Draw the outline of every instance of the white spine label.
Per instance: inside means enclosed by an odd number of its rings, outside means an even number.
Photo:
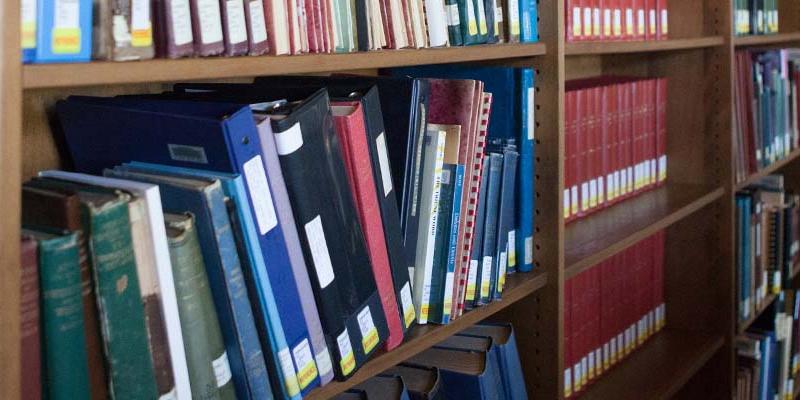
[[[277,219],[262,160],[260,155],[257,155],[245,163],[243,169],[249,192],[253,204],[253,208],[259,228],[259,232],[262,236],[272,229],[277,225]]]
[[[316,363],[320,376],[324,376],[328,374],[332,371],[332,361],[329,353],[327,347],[324,347],[322,351],[318,352],[315,356]]]
[[[534,140],[534,130],[535,120],[534,116],[535,104],[535,92],[533,87],[529,87],[527,91],[527,122],[526,120],[527,136],[528,140]]]
[[[232,377],[226,351],[225,353],[224,351],[220,357],[212,361],[212,366],[214,371],[217,387],[221,387],[228,383],[228,382]]]
[[[325,289],[334,279],[334,273],[324,233],[321,217],[319,215],[305,225],[305,230],[309,244],[315,269],[319,282],[320,288]]]
[[[174,0],[170,2],[172,17],[172,25],[174,40],[174,44],[177,46],[184,45],[193,41],[193,36],[191,26],[191,14],[188,0]]]
[[[525,238],[525,264],[532,264],[533,262],[533,238],[530,236]]]
[[[388,196],[392,189],[393,188],[389,163],[387,152],[385,137],[383,131],[376,139],[376,145],[380,170],[384,196]]]
[[[247,34],[245,17],[243,4],[243,0],[226,0],[226,7],[229,35],[229,42],[233,44],[241,43],[247,40]]]
[[[200,23],[200,30],[201,40],[203,44],[215,43],[222,40],[222,32],[220,6],[219,2],[214,0],[197,0],[197,7]]]
[[[252,41],[255,43],[260,43],[267,40],[267,35],[263,5],[263,2],[259,0],[249,1],[248,5],[250,13],[250,25],[252,37]]]

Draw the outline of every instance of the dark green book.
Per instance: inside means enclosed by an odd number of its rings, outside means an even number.
[[[88,361],[86,353],[78,240],[78,235],[74,232],[55,230],[45,232],[23,228],[23,234],[35,238],[38,244],[39,273],[41,298],[43,389],[46,398],[50,400],[88,399],[90,395],[89,386]]]
[[[89,239],[95,289],[109,375],[109,387],[114,399],[150,399],[158,396],[152,358],[150,353],[142,300],[133,248],[129,212],[130,195],[121,192],[82,184],[46,178],[36,180],[43,184],[72,189],[77,193],[81,203],[81,215],[84,231]]]
[[[183,337],[193,398],[211,399],[212,398],[235,399],[235,392],[232,379],[218,389],[215,369],[230,373],[221,332],[196,232],[192,214],[173,214],[165,213],[164,216],[175,285],[182,332],[190,332]]]
[[[463,46],[460,18],[459,4],[457,0],[445,0],[445,10],[447,25],[449,42],[451,46]]]

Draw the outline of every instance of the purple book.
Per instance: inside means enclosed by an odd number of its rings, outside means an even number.
[[[229,56],[234,56],[247,55],[249,48],[247,22],[245,14],[245,0],[220,0],[221,18],[222,16],[224,39],[224,55]]]
[[[245,16],[247,20],[247,29],[249,46],[249,50],[248,54],[253,56],[262,55],[269,51],[269,44],[267,38],[266,20],[264,11],[263,0],[245,0]]]
[[[155,0],[153,4],[155,11],[154,15],[155,19],[153,26],[157,57],[162,58],[175,58],[188,57],[194,55],[194,38],[192,28],[192,22],[190,4],[190,0]]]
[[[262,116],[256,116],[259,136],[262,147],[262,151],[269,181],[272,182],[272,193],[278,221],[283,232],[292,270],[301,298],[303,314],[308,330],[318,367],[322,386],[333,380],[333,372],[316,304],[296,227],[278,156],[276,144],[269,119]],[[327,356],[327,361],[320,359]]]
[[[194,47],[195,55],[202,56],[209,56],[222,54],[225,50],[225,45],[223,31],[223,21],[221,13],[219,0],[190,0],[191,10],[192,30],[194,38]]]

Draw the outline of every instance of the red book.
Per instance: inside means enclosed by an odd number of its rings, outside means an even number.
[[[588,381],[588,355],[589,345],[587,336],[588,326],[588,311],[587,307],[588,301],[588,282],[586,270],[577,276],[578,292],[579,301],[578,310],[578,336],[579,350],[577,356],[579,365],[580,383],[579,391],[585,390]]]
[[[577,22],[580,18],[580,9],[576,6],[577,0],[565,0],[565,6],[564,10],[565,14],[566,30],[566,38],[567,42],[576,42],[581,35],[580,33],[580,24]]]
[[[581,299],[580,292],[581,288],[579,274],[570,279],[571,285],[571,295],[572,299],[571,304],[571,362],[573,378],[573,395],[577,395],[582,388],[581,359],[582,356],[581,351],[580,334],[581,322],[580,305]]]
[[[594,22],[594,14],[595,4],[598,0],[582,0],[583,4],[583,40],[592,41],[598,40],[597,36],[594,34],[595,30],[593,20]]]
[[[616,203],[617,195],[617,187],[615,179],[615,173],[619,159],[616,155],[617,147],[618,118],[617,103],[618,105],[617,84],[606,85],[606,109],[607,119],[605,137],[606,143],[605,160],[604,162],[606,170],[606,206],[610,206]]]
[[[650,101],[649,113],[650,123],[650,137],[648,138],[649,156],[650,165],[649,170],[649,184],[651,188],[655,187],[657,185],[658,177],[657,169],[658,151],[657,152],[658,144],[658,79],[651,79],[649,84],[650,88],[650,92],[648,97]]]
[[[267,39],[269,43],[269,52],[273,55],[282,55],[289,54],[291,50],[290,47],[291,33],[289,29],[288,10],[287,0],[264,0],[264,8],[267,30]]]
[[[592,7],[592,34],[593,40],[603,40],[603,18],[602,14],[603,0],[593,0]]]
[[[633,128],[633,115],[632,86],[631,82],[626,82],[620,85],[622,101],[622,113],[620,133],[621,133],[621,144],[620,148],[621,152],[622,167],[621,176],[621,184],[623,192],[623,200],[631,197],[633,190],[633,167],[632,150]]]
[[[563,317],[564,325],[564,398],[570,398],[573,394],[573,379],[572,368],[573,364],[572,349],[572,282],[572,278],[564,281],[564,313]]]
[[[613,40],[613,17],[612,0],[600,0],[601,24],[601,39],[607,41]]]
[[[656,305],[656,331],[660,330],[664,327],[666,320],[665,309],[664,284],[664,276],[665,236],[665,231],[662,230],[656,234],[656,251],[653,253],[656,255],[655,262],[655,276],[654,280],[655,288],[654,293]]]
[[[634,9],[634,0],[619,0],[621,5],[622,13],[622,40],[633,40],[635,36],[636,29]]]
[[[586,214],[593,212],[597,205],[597,191],[594,159],[595,145],[596,109],[596,87],[589,86],[584,89],[586,93],[585,104],[586,104],[585,113],[586,123],[583,132],[585,139],[585,153],[584,157],[585,165],[585,181],[587,186],[588,204],[586,210]]]
[[[597,380],[602,372],[602,347],[600,327],[601,300],[600,295],[600,269],[596,266],[589,270],[590,288],[590,308],[591,312],[590,317],[590,368],[592,379]]]
[[[657,99],[656,122],[656,153],[658,158],[657,165],[657,184],[662,185],[665,183],[667,176],[667,95],[668,91],[667,86],[667,78],[659,78],[657,81],[656,95]]]
[[[41,370],[39,297],[37,242],[29,237],[23,237],[21,241],[21,249],[20,256],[21,262],[20,285],[21,289],[20,306],[20,321],[21,351],[20,369],[21,373],[20,388],[20,399],[27,400],[39,400],[42,394]]]
[[[563,217],[567,223],[573,220],[571,196],[571,190],[574,180],[573,172],[574,155],[573,134],[575,122],[574,120],[575,108],[575,91],[566,91],[564,99],[565,103],[564,147],[565,145],[564,162],[564,180],[563,201]]]
[[[464,192],[468,194],[466,201],[462,200],[466,207],[465,217],[461,224],[463,231],[459,228],[459,235],[463,240],[459,239],[458,248],[463,249],[461,255],[460,272],[456,282],[458,282],[455,304],[457,308],[456,313],[451,315],[459,316],[463,313],[470,258],[473,245],[473,235],[481,181],[480,177],[484,159],[489,118],[491,114],[492,94],[484,92],[477,134],[470,163],[471,173],[465,176]]]
[[[658,20],[657,5],[656,0],[645,0],[646,16],[646,23],[647,27],[646,30],[646,40],[657,40],[658,36]]]
[[[609,32],[605,40],[619,40],[622,38],[623,28],[622,30],[623,12],[621,6],[621,0],[605,0],[605,6],[608,11],[609,17],[609,22],[608,27],[604,26],[604,32]]]
[[[403,327],[397,305],[382,222],[378,202],[378,196],[374,182],[364,121],[363,111],[359,102],[332,102],[331,106],[337,135],[341,143],[342,152],[349,179],[351,192],[356,203],[359,220],[364,236],[369,254],[374,276],[389,330],[389,336],[386,341],[386,349],[390,350],[401,344],[403,339]]]
[[[632,144],[634,175],[634,194],[639,194],[642,190],[645,182],[644,175],[644,137],[646,130],[646,86],[643,80],[632,81],[633,115],[633,132]]]
[[[658,21],[657,34],[657,39],[662,40],[668,39],[668,31],[669,33],[668,24],[668,0],[656,0],[657,14]]]
[[[324,52],[324,44],[321,36],[322,28],[322,10],[318,0],[305,0],[306,26],[308,39],[309,53],[320,53]]]
[[[593,151],[592,155],[593,173],[593,183],[592,192],[594,207],[595,211],[603,208],[604,196],[603,184],[604,180],[603,153],[604,142],[603,137],[603,130],[605,122],[604,105],[604,86],[597,86],[593,88],[594,123],[592,135],[593,137]]]
[[[646,8],[645,0],[633,0],[634,19],[635,17],[634,26],[635,26],[633,40],[645,40],[646,38],[647,27]]]

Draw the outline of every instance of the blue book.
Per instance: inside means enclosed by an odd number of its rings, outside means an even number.
[[[463,330],[460,334],[488,337],[491,337],[493,341],[493,348],[497,350],[499,354],[500,364],[500,374],[505,390],[506,400],[527,400],[527,396],[525,382],[523,375],[516,342],[514,330],[512,324],[502,324],[483,323],[478,325],[474,325]]]
[[[500,193],[502,178],[501,174],[503,161],[503,156],[499,154],[487,154],[486,160],[489,173],[488,186],[486,196],[486,204],[482,248],[482,255],[479,279],[479,293],[476,297],[478,304],[487,304],[491,299],[491,294],[496,290],[498,271],[498,260],[495,254],[498,236],[497,233]]]
[[[527,68],[521,68],[486,66],[467,66],[451,64],[395,68],[388,70],[393,76],[403,76],[457,79],[474,79],[484,82],[484,91],[492,93],[492,113],[489,123],[487,140],[496,139],[512,139],[516,141],[519,158],[517,178],[518,186],[516,203],[517,207],[515,240],[516,244],[515,253],[519,271],[524,272],[531,271],[533,267],[534,187],[530,182],[534,182],[534,132],[535,124],[534,115],[535,105],[534,70]]]
[[[451,315],[451,309],[453,298],[453,288],[454,282],[455,262],[457,251],[458,232],[460,227],[461,213],[460,215],[462,200],[464,173],[465,170],[464,165],[456,164],[453,191],[452,214],[450,224],[449,247],[447,259],[447,265],[445,281],[445,289],[443,295],[443,301],[444,305],[442,323],[449,323]]]
[[[494,300],[500,298],[505,284],[505,279],[507,272],[512,272],[510,268],[510,261],[514,259],[514,270],[516,270],[516,256],[512,254],[515,244],[513,238],[515,236],[514,219],[514,201],[516,185],[515,179],[517,167],[518,153],[512,150],[503,150],[503,162],[501,182],[500,197],[498,209],[497,226],[497,245],[495,251],[495,256],[498,260],[497,282],[491,295]],[[512,248],[512,252],[508,251]]]
[[[271,364],[270,372],[277,383],[275,387],[284,388],[293,385],[292,380],[297,380],[294,374],[286,376],[281,367],[279,354],[287,354],[289,350],[265,261],[259,245],[257,231],[247,203],[246,193],[241,175],[137,162],[125,164],[130,170],[166,174],[203,179],[215,179],[220,181],[225,195],[234,202],[236,215],[241,222],[243,240],[246,254],[251,271],[244,271],[247,282],[252,288],[248,287],[253,298],[251,302],[256,313],[255,320],[263,348],[268,351]],[[266,390],[271,392],[267,386]]]
[[[485,162],[483,165],[480,178],[481,182],[476,213],[472,252],[470,256],[470,261],[467,279],[467,287],[465,293],[465,308],[470,310],[474,306],[479,295],[479,279],[482,262],[483,248],[484,225],[486,212],[486,197],[489,178],[489,165]]]
[[[449,337],[433,347],[436,348],[454,350],[469,351],[481,353],[485,353],[486,357],[486,361],[489,366],[496,374],[501,384],[494,388],[500,399],[507,399],[506,388],[501,375],[502,369],[500,352],[499,348],[495,345],[492,337],[488,336],[472,335],[460,333]]]
[[[90,61],[92,50],[92,0],[37,0],[36,15],[36,37],[34,62],[39,63],[68,62],[83,62]]]
[[[303,315],[297,285],[291,270],[285,240],[272,200],[273,184],[266,176],[260,139],[250,107],[235,104],[212,102],[169,101],[135,98],[106,98],[73,96],[57,103],[57,110],[70,155],[77,171],[98,174],[102,169],[132,161],[137,161],[191,168],[201,168],[212,171],[242,174],[250,210],[257,227],[258,241],[270,275],[277,305],[282,315],[296,316]],[[305,393],[319,385],[319,376],[309,342],[308,330],[303,318],[282,318],[284,332],[292,353],[281,356],[286,377],[298,371],[302,373],[302,383],[298,381],[299,389]],[[284,388],[287,396],[298,397],[298,386]],[[278,207],[290,207],[287,203]]]
[[[173,213],[191,212],[195,216],[199,241],[221,329],[237,397],[243,399],[259,399],[266,395],[263,386],[269,384],[266,368],[242,274],[221,185],[216,181],[186,179],[128,170],[125,166],[103,171],[106,176],[145,182],[158,185],[164,210]]]
[[[520,23],[521,23],[520,41],[524,43],[533,42],[538,42],[539,38],[538,31],[538,0],[519,0]]]

